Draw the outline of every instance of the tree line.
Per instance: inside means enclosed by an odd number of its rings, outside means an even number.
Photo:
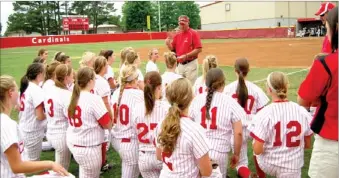
[[[100,1],[76,1],[72,2],[66,1],[17,1],[13,3],[14,13],[9,16],[7,23],[7,29],[4,36],[11,32],[18,32],[23,30],[27,33],[37,32],[43,35],[57,35],[62,34],[62,16],[67,15],[86,15],[89,19],[89,23],[93,25],[93,33],[97,33],[97,27],[102,24],[114,24],[126,31],[147,31],[147,16],[151,16],[151,31],[159,31],[159,26],[158,10],[160,6],[161,18],[160,17],[162,31],[168,31],[178,26],[177,18],[181,15],[187,15],[190,19],[190,26],[195,29],[200,28],[200,12],[199,5],[192,1],[173,1],[126,1],[122,7],[122,12],[123,16],[112,14],[117,11],[114,6],[114,2]]]

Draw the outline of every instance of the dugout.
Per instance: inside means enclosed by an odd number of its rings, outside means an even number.
[[[296,33],[300,32],[304,30],[305,34],[305,36],[317,36],[317,32],[319,28],[320,31],[320,36],[324,36],[326,33],[325,26],[323,25],[321,20],[317,18],[299,18],[298,20],[297,18]]]

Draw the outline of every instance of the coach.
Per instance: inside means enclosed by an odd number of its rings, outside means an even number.
[[[314,61],[308,74],[298,90],[298,103],[306,108],[309,107],[312,102],[321,102],[317,109],[315,116],[311,124],[311,128],[315,134],[316,133],[309,170],[309,176],[312,178],[319,178],[326,177],[330,178],[338,177],[338,100],[338,7],[335,7],[329,12],[326,20],[327,36],[331,45],[331,52],[327,56],[319,57]]]
[[[176,52],[178,65],[177,69],[177,73],[190,80],[193,85],[198,76],[198,60],[197,62],[198,55],[202,50],[202,46],[200,38],[197,32],[189,27],[189,17],[185,16],[186,15],[181,15],[178,19],[178,21],[180,32],[176,33],[172,40],[169,36],[165,42],[169,50]]]
[[[332,3],[328,2],[324,3],[322,3],[319,9],[315,14],[316,16],[320,16],[320,20],[321,20],[324,26],[326,23],[327,16],[329,11],[335,7],[336,6]],[[332,52],[331,45],[330,43],[327,35],[325,35],[321,52],[327,54]]]

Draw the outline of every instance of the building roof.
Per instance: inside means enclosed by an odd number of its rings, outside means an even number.
[[[117,25],[109,24],[101,24],[103,25],[99,25],[98,28],[106,28],[113,27],[117,27]],[[93,28],[93,24],[91,24],[90,23],[89,28]]]
[[[218,3],[225,2],[223,1],[216,1],[202,6],[199,7],[202,8],[213,5]]]

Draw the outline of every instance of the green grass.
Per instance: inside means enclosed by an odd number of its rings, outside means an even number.
[[[155,40],[151,41],[137,41],[119,42],[97,43],[77,44],[61,45],[45,46],[49,51],[49,59],[51,59],[56,51],[63,51],[72,58],[72,64],[76,70],[79,66],[78,62],[83,52],[90,51],[97,53],[102,49],[113,49],[115,52],[119,51],[123,48],[129,46],[136,48],[145,48],[159,47],[164,45],[163,40]],[[0,60],[0,65],[1,75],[5,74],[13,76],[18,83],[26,71],[27,66],[31,63],[36,55],[38,50],[41,47],[27,47],[23,48],[1,49]],[[269,73],[273,71],[280,71],[288,73],[300,70],[295,68],[291,69],[287,69],[278,68],[280,69],[268,68],[252,68],[247,79],[250,81],[260,80],[266,78]],[[109,162],[114,164],[114,168],[100,177],[105,178],[118,178],[121,174],[121,161],[118,154],[111,149],[108,153],[108,158]],[[298,87],[308,72],[306,71],[289,75],[290,86],[288,94],[291,101],[296,101]],[[220,66],[225,71],[227,83],[235,80],[236,78],[233,67],[225,66]],[[305,150],[305,164],[302,170],[302,177],[306,178],[311,154],[311,150]],[[54,152],[43,152],[41,156],[41,160],[54,160]],[[252,171],[255,171],[254,163],[252,157],[252,149],[248,148],[249,166]],[[73,159],[69,171],[76,176],[78,175],[78,166]],[[116,60],[112,66],[116,72],[119,68],[119,56],[117,52],[117,56]],[[232,40],[203,40],[203,43],[224,42]],[[165,66],[164,63],[159,62],[158,66],[162,74],[165,70]],[[229,177],[237,177],[235,171],[229,169]],[[141,68],[144,73],[147,60],[143,59]],[[18,112],[12,112],[11,117],[17,121],[18,116]],[[264,89],[264,82],[259,82],[258,85]],[[201,73],[201,67],[198,72]]]

